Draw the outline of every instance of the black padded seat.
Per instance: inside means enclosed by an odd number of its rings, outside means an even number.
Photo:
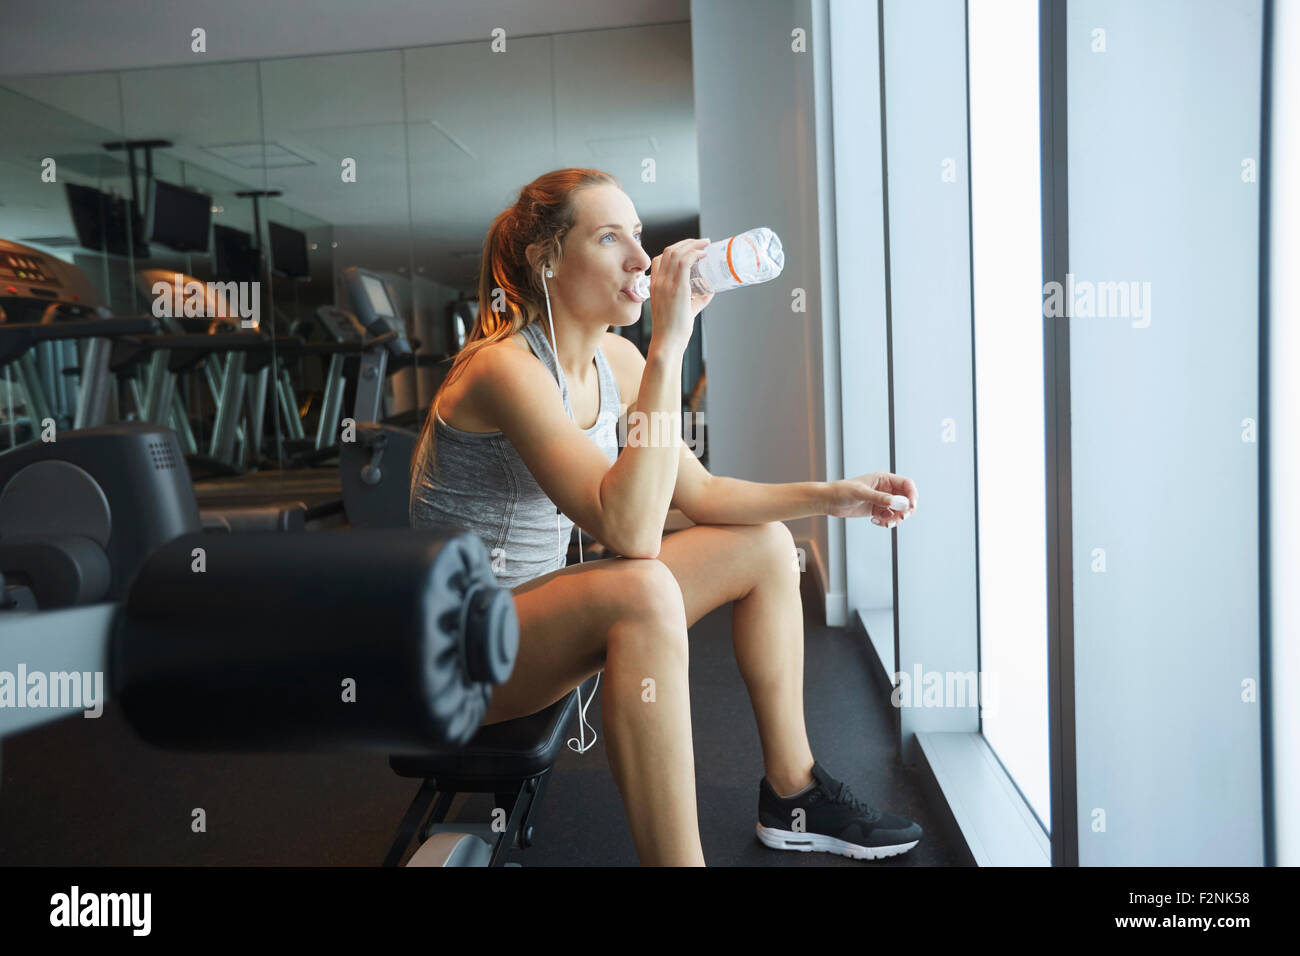
[[[545,772],[553,766],[562,748],[567,726],[579,708],[576,689],[541,711],[531,715],[482,727],[463,748],[443,747],[431,750],[429,755],[390,757],[390,766],[400,777],[469,780],[521,779]]]

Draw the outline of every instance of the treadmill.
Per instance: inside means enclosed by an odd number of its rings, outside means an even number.
[[[178,325],[176,320],[151,316],[114,317],[79,268],[35,248],[0,239],[0,361],[9,382],[5,426],[0,428],[0,445],[12,449],[32,442],[51,429],[59,436],[132,418],[170,428],[192,445],[187,412],[174,385],[177,373],[204,357],[229,355],[223,375],[228,383],[244,376],[244,357],[270,351],[265,335],[253,330],[212,334]],[[231,509],[205,505],[202,509],[203,526],[223,530],[287,530],[304,527],[310,502],[242,502]],[[338,501],[338,478],[333,478],[328,492],[316,498]],[[127,397],[119,394],[119,383],[132,393],[135,410],[126,415]],[[21,387],[23,415],[17,413],[14,384]],[[224,426],[233,436],[234,416]],[[143,376],[143,384],[129,375]]]
[[[277,341],[280,362],[312,355],[329,363],[315,436],[287,442],[286,469],[275,468],[196,481],[195,488],[202,508],[210,510],[269,505],[278,502],[302,502],[305,522],[322,521],[321,527],[340,527],[348,524],[339,463],[346,457],[353,431],[383,419],[385,386],[392,373],[416,364],[415,345],[407,337],[381,276],[353,267],[344,271],[343,281],[356,312],[336,307],[320,307],[315,315],[328,340],[310,343],[296,338]],[[283,372],[281,408],[292,409],[287,374]],[[350,418],[355,427],[343,436],[341,427]],[[221,394],[239,394],[228,387]]]

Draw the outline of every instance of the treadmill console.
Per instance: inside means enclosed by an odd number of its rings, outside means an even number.
[[[343,286],[347,293],[355,316],[372,336],[377,336],[393,330],[398,334],[386,347],[392,356],[410,356],[414,352],[405,334],[405,324],[390,294],[384,276],[354,266],[344,270],[342,274]]]
[[[0,251],[0,279],[16,279],[58,286],[59,282],[51,273],[45,262],[44,255],[22,255],[6,251]]]
[[[0,237],[0,296],[9,315],[9,321],[38,321],[42,302],[69,302],[91,307],[101,304],[101,297],[81,269],[41,250]],[[35,308],[37,318],[18,318],[14,306],[19,312]]]

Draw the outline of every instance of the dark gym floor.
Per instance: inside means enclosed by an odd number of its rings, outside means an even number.
[[[157,750],[135,739],[118,709],[110,703],[100,719],[69,718],[0,742],[0,865],[375,866],[381,861],[417,784],[393,775],[384,756],[186,755]],[[875,664],[863,634],[823,626],[819,609],[806,612],[805,712],[814,756],[833,774],[849,783],[859,798],[920,822],[926,835],[912,852],[883,861],[861,862],[823,853],[796,853],[765,849],[754,836],[762,754],[746,690],[736,666],[730,638],[731,605],[710,613],[691,630],[691,692],[699,820],[705,857],[710,866],[939,866],[959,863],[923,800],[917,770],[900,766],[888,699],[867,669]],[[601,738],[585,755],[564,748],[538,810],[533,848],[509,851],[505,859],[529,866],[625,866],[637,862],[618,792],[606,762],[599,691],[586,716]],[[489,795],[474,795],[452,808],[462,820],[487,821],[492,801]],[[206,812],[206,833],[191,832],[193,809]]]

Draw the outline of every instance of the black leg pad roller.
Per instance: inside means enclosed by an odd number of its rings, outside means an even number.
[[[477,731],[495,685],[510,677],[518,649],[518,625],[511,592],[497,587],[485,545],[469,532],[402,529],[352,531],[226,535],[186,534],[152,553],[133,581],[113,636],[110,682],[128,720],[143,739],[159,747],[199,751],[310,752],[346,749],[418,755],[430,748],[467,742]]]

